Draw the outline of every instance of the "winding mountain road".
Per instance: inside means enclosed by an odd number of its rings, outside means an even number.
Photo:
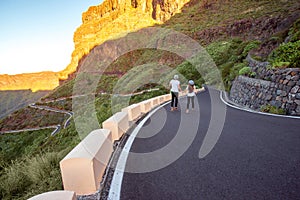
[[[36,109],[44,110],[68,115],[69,116],[66,120],[63,126],[64,130],[69,124],[72,118],[74,113],[70,111],[53,108],[48,106],[36,105],[35,103],[31,103],[30,105],[29,103],[29,107]],[[48,126],[43,127],[29,128],[17,130],[15,130],[1,131],[0,134],[18,133],[23,132],[30,131],[34,131],[46,129],[54,129],[50,135],[54,135],[59,132],[62,128],[60,124]],[[159,90],[159,88],[151,88],[147,90],[143,90],[139,92],[127,94],[110,94],[111,95],[124,97],[128,97],[137,95],[145,93]],[[86,94],[82,95],[75,95],[68,97],[63,97],[56,99],[46,101],[42,102],[46,104],[51,103],[55,102],[64,101],[68,99],[71,99],[86,96]],[[95,95],[99,94],[104,95],[109,93],[103,92],[101,93],[93,93],[91,94]]]
[[[184,113],[186,98],[180,100],[181,112],[169,112],[169,104],[164,105],[155,112],[141,125],[136,137],[132,142],[132,146],[124,147],[125,151],[130,149],[130,153],[124,153],[127,157],[119,159],[118,166],[123,165],[125,169],[117,168],[112,181],[108,199],[154,200],[167,199],[177,200],[222,199],[300,199],[300,119],[271,116],[248,112],[227,106],[225,122],[219,137],[215,137],[216,143],[208,154],[201,158],[199,151],[207,134],[212,114],[212,107],[218,108],[224,105],[220,98],[220,92],[210,89],[197,95],[199,105],[196,110],[188,114]],[[168,153],[169,157],[165,158],[164,149],[179,135],[183,144],[179,144]],[[185,121],[197,125],[196,135],[190,131],[189,127],[181,127],[181,123]],[[187,143],[185,151],[173,161],[171,157],[176,157]],[[161,151],[162,153],[155,156],[150,153]],[[190,141],[184,138],[191,138]]]

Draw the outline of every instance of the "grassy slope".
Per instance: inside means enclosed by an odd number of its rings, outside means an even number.
[[[212,0],[208,1],[211,2],[207,8],[203,8],[201,1],[192,1],[188,3],[181,13],[177,14],[168,21],[162,25],[162,27],[169,28],[178,31],[182,32],[191,36],[197,32],[214,27],[221,26],[225,26],[242,19],[254,19],[267,16],[271,17],[274,16],[284,14],[282,15],[287,15],[290,13],[295,12],[296,9],[299,9],[299,1],[295,0],[288,1],[282,0],[262,0],[258,1],[248,0],[241,1],[237,0],[221,1],[216,1]]]
[[[21,108],[40,99],[40,98],[44,96],[49,92],[47,91],[42,91],[34,92],[34,93],[29,90],[20,90],[18,91],[0,91],[0,119]]]
[[[4,199],[25,199],[36,194],[55,189],[61,189],[61,183],[58,162],[80,141],[73,120],[70,125],[54,137],[41,137],[49,134],[49,132],[39,131],[41,136],[30,142],[21,146],[26,149],[20,150],[19,142],[15,144],[7,141],[9,136],[1,137],[1,146],[7,146],[6,150],[1,149],[1,154],[2,158],[10,152],[22,152],[15,155],[12,159],[21,162],[11,162],[6,160],[4,165],[1,169],[0,197]],[[163,25],[161,27],[173,29],[184,33],[196,39],[202,43],[201,39],[197,39],[196,35],[203,30],[217,26],[223,26],[234,23],[237,20],[248,18],[255,18],[265,16],[285,15],[296,7],[297,0],[288,1],[266,1],[268,0],[256,1],[246,0],[241,3],[241,1],[225,1],[225,3],[216,3],[206,6],[210,9],[205,9],[201,1],[192,2],[183,9],[182,13],[177,14]],[[228,82],[235,75],[243,61],[245,54],[244,50],[248,46],[250,42],[231,38],[227,35],[223,35],[215,40],[215,42],[207,46],[207,50],[211,53]],[[179,69],[190,78],[196,79],[195,74],[187,74],[192,68],[185,72],[190,66],[186,63],[182,63],[182,59],[178,58],[174,59],[174,55],[164,52],[159,52],[151,50],[131,52],[123,56],[113,63],[109,69],[111,72],[120,70],[123,74],[132,67],[150,62],[155,62],[159,61],[175,67],[180,64]],[[96,114],[100,123],[111,115],[110,100],[109,96],[96,96]],[[46,97],[46,99],[54,99],[71,96],[74,79],[59,87],[51,94]],[[118,78],[107,76],[100,81],[96,92],[105,91],[111,92]],[[29,141],[33,138],[31,133],[17,134],[9,137],[15,137],[15,141]],[[133,97],[131,103],[137,102],[147,98],[161,94],[165,91]],[[53,106],[68,109],[71,107],[70,102],[65,104],[52,104]],[[226,40],[226,42],[218,42],[217,40]],[[21,171],[26,171],[31,173],[25,174]],[[199,78],[198,83],[204,81]],[[54,169],[49,172],[49,168]]]

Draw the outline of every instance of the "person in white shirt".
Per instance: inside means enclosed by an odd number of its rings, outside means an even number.
[[[195,93],[195,87],[194,82],[193,80],[189,80],[188,85],[186,89],[188,93],[187,94],[187,106],[186,113],[189,113],[189,107],[191,101],[192,103],[192,110],[194,110],[194,98],[196,94]]]
[[[174,75],[174,79],[171,80],[169,84],[169,85],[171,89],[172,100],[171,101],[171,111],[177,110],[178,100],[179,91],[181,91],[180,82],[178,79],[179,78],[178,75]]]

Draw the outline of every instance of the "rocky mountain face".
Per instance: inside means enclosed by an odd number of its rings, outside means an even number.
[[[115,0],[106,0],[100,5],[90,7],[82,16],[82,25],[78,28],[74,34],[75,49],[72,54],[72,60],[65,70],[61,71],[59,74],[60,79],[66,79],[68,75],[75,71],[81,58],[85,55],[87,55],[92,48],[108,40],[116,39],[125,35],[130,32],[138,30],[145,27],[151,26],[158,23],[162,23],[169,19],[183,7],[189,0]]]
[[[0,75],[0,90],[25,90],[29,89],[33,91],[34,92],[40,90],[51,90],[53,89],[59,85],[59,78],[57,73],[53,72],[42,72],[38,73],[33,73],[14,75]]]

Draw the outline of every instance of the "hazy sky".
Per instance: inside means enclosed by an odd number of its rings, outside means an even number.
[[[14,74],[45,71],[59,71],[65,68],[69,63],[71,59],[71,54],[74,48],[73,39],[73,34],[76,29],[81,23],[81,14],[88,9],[89,6],[101,4],[102,0],[0,0],[0,74]]]

